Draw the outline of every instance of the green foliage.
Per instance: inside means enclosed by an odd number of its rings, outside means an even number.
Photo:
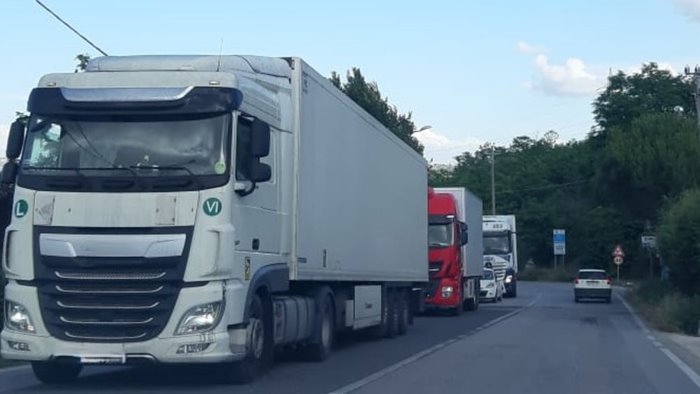
[[[383,98],[376,82],[367,82],[359,68],[354,68],[346,74],[346,82],[343,84],[338,74],[333,72],[330,78],[331,83],[342,91],[350,98],[361,107],[417,152],[422,155],[423,151],[423,147],[417,139],[411,135],[416,131],[416,127],[411,118],[411,113],[402,114],[398,112],[397,108],[389,103],[388,98]]]
[[[86,70],[87,66],[87,65],[91,59],[90,55],[86,53],[82,54],[78,54],[75,58],[77,64],[75,68],[74,72],[82,72]]]
[[[696,335],[698,331],[698,324],[700,320],[700,295],[689,296],[679,293],[670,283],[657,280],[650,280],[642,283],[628,293],[627,298],[636,308],[656,329],[673,332],[680,332],[690,335]]]
[[[532,267],[528,267],[518,274],[518,280],[531,281],[558,282],[571,282],[576,276],[577,268],[572,265],[563,265],[556,268]]]
[[[684,76],[675,76],[669,71],[660,69],[656,63],[652,62],[644,65],[639,73],[628,75],[621,71],[609,77],[607,87],[593,102],[595,119],[599,127],[592,135],[597,136],[604,136],[612,127],[627,127],[637,118],[643,115],[657,113],[673,113],[678,106],[685,112],[694,114],[695,110],[693,94],[693,85],[691,80]]]
[[[686,191],[674,202],[669,205],[662,215],[659,231],[659,245],[671,269],[671,280],[678,287],[680,291],[687,295],[700,294],[700,189],[691,189]]]

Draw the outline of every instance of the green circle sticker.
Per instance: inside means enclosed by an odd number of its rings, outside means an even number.
[[[219,175],[224,174],[226,170],[226,164],[223,162],[217,162],[214,166],[214,172]]]
[[[17,218],[21,218],[24,217],[27,213],[29,208],[29,204],[25,200],[21,199],[16,202],[14,210],[14,214]]]
[[[221,211],[222,210],[222,206],[221,201],[217,198],[213,197],[206,200],[203,205],[203,209],[205,213],[206,214],[210,216],[214,216],[218,215]]]

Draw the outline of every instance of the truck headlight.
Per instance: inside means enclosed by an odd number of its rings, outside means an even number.
[[[11,301],[5,300],[5,315],[4,313],[5,326],[9,329],[17,331],[35,333],[35,327],[29,314],[25,307],[20,304]]]
[[[508,275],[507,277],[506,275],[505,282],[506,283],[511,283],[513,278],[512,275]]]
[[[188,310],[181,319],[176,330],[175,335],[181,335],[198,333],[208,331],[214,329],[219,322],[223,313],[223,305],[221,301],[220,301],[198,305]]]
[[[449,298],[453,294],[454,290],[452,286],[443,286],[441,290],[443,299],[444,298]]]

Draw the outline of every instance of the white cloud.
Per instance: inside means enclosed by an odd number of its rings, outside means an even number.
[[[700,0],[673,0],[673,2],[678,9],[687,16],[695,21],[700,22]]]
[[[459,155],[466,151],[473,152],[477,150],[484,142],[472,137],[461,139],[452,139],[445,135],[437,132],[432,129],[428,129],[417,133],[412,134],[425,146],[424,156],[428,161],[432,160],[435,164],[456,164],[454,157]]]
[[[585,64],[581,59],[575,58],[569,58],[562,64],[552,64],[549,59],[545,54],[537,53],[534,58],[535,76],[533,80],[523,82],[526,89],[542,91],[547,94],[562,96],[585,96],[595,94],[597,90],[604,86],[606,82],[606,73],[599,70],[595,70]]]
[[[521,41],[517,43],[516,48],[519,52],[527,54],[536,54],[543,53],[545,52],[545,48],[541,46],[537,46],[531,45],[523,41]]]

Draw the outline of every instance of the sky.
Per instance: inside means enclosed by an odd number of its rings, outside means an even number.
[[[654,61],[677,73],[686,66],[700,64],[700,0],[500,0],[368,1],[339,2],[287,1],[244,2],[221,0],[134,0],[106,1],[42,0],[50,8],[111,55],[154,54],[236,54],[302,57],[323,75],[359,67],[367,79],[377,83],[383,95],[402,112],[410,112],[417,128],[431,127],[415,135],[425,146],[425,157],[435,163],[450,164],[459,153],[473,151],[484,143],[509,144],[515,136],[542,137],[548,130],[556,130],[561,142],[584,139],[593,124],[591,103],[604,86],[610,71],[634,72],[642,63]],[[0,5],[0,148],[4,149],[7,131],[17,111],[26,110],[26,99],[42,74],[73,71],[77,53],[100,54],[31,0],[1,0]]]

